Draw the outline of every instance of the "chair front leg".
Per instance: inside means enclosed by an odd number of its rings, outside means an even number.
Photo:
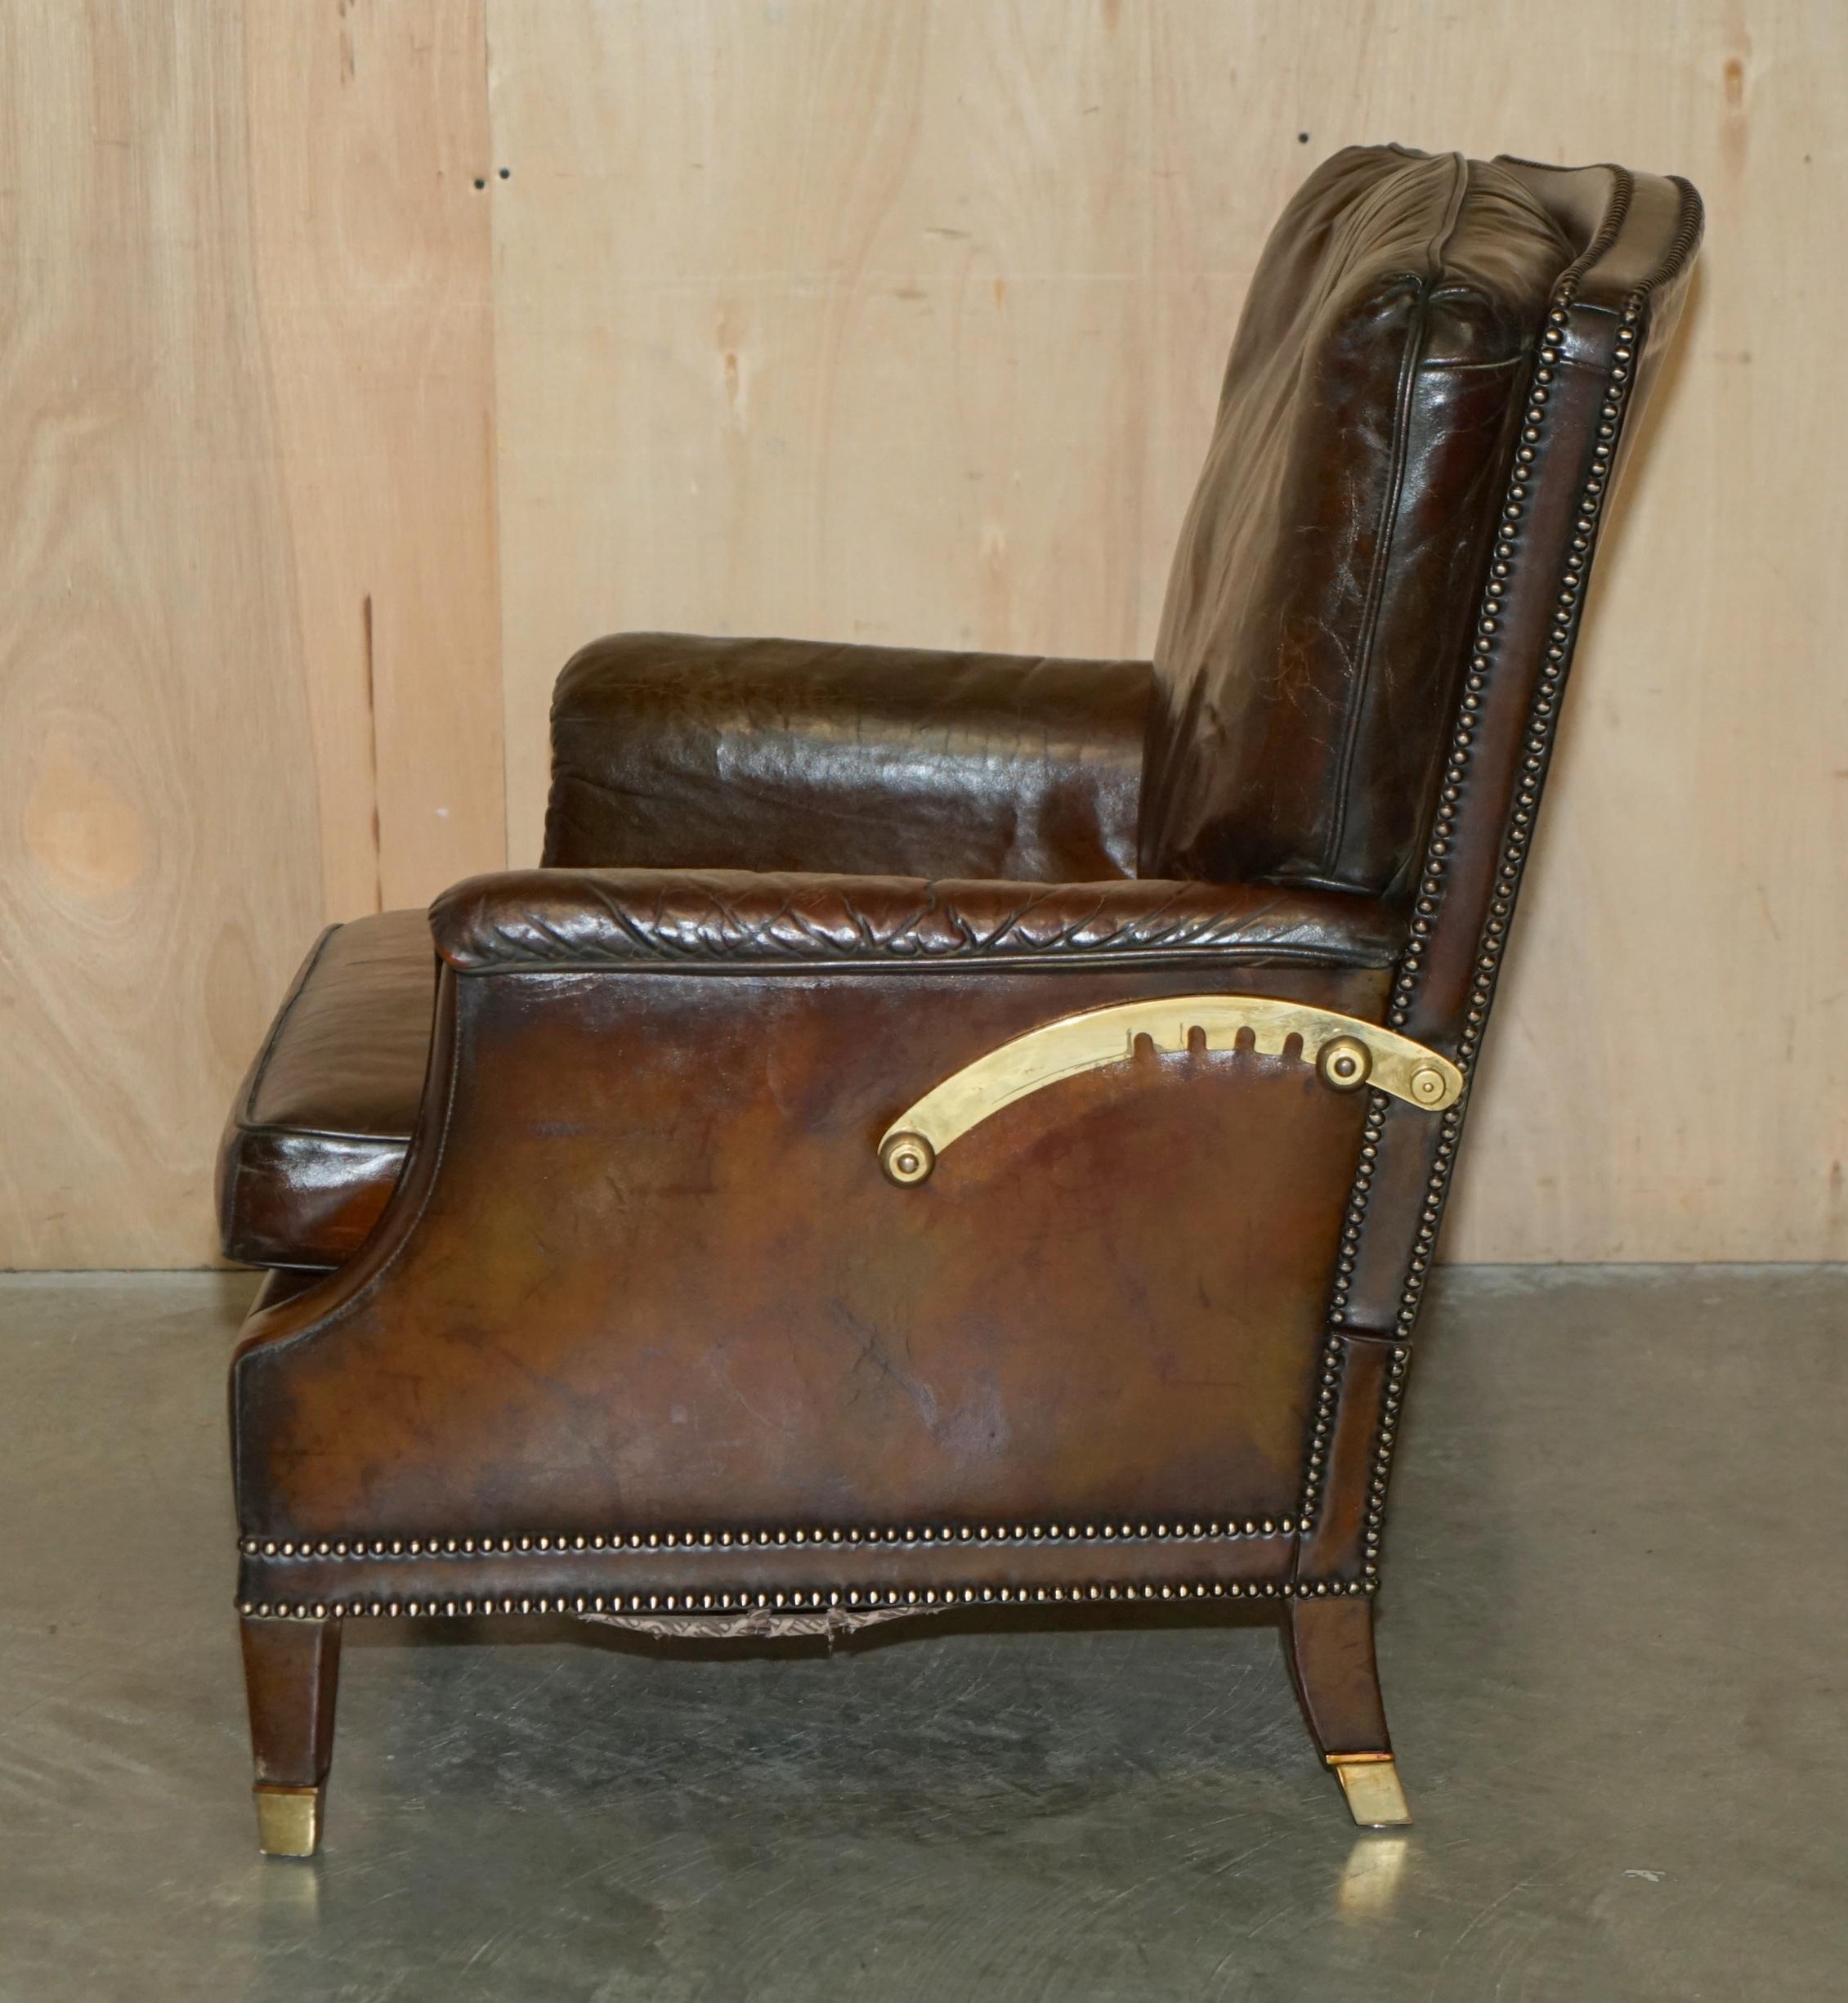
[[[1377,1674],[1371,1598],[1304,1597],[1291,1602],[1283,1624],[1285,1649],[1291,1677],[1316,1746],[1340,1781],[1354,1821],[1365,1827],[1407,1825],[1412,1819],[1394,1763]]]
[[[310,1857],[319,1844],[325,1785],[333,1750],[342,1624],[340,1619],[301,1620],[243,1616],[241,1635],[251,1732],[260,1850],[271,1856]]]

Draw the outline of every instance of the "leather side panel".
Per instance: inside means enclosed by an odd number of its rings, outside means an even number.
[[[1148,1059],[1067,1081],[1014,1105],[960,1140],[925,1185],[895,1189],[878,1172],[877,1136],[911,1100],[1005,1037],[1062,1014],[1177,988],[1161,973],[861,980],[587,975],[452,979],[459,1037],[453,1103],[365,1255],[350,1272],[258,1320],[235,1370],[242,1521],[247,1534],[279,1538],[985,1522],[1105,1514],[1277,1517],[1294,1508],[1323,1329],[1322,1315],[1361,1108],[1282,1058]],[[1197,984],[1291,994],[1365,1015],[1381,1005],[1380,972],[1233,969]]]

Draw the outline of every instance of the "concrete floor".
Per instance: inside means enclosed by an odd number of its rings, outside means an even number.
[[[1356,1833],[1309,1750],[1271,1630],[1175,1620],[1161,1629],[886,1629],[839,1651],[675,1652],[557,1623],[493,1623],[496,1646],[470,1645],[462,1623],[350,1629],[325,1853],[311,1865],[255,1855],[234,1625],[221,1374],[248,1282],[230,1275],[9,1277],[0,1291],[0,1998],[208,2000],[650,1999],[651,2003],[1276,1999],[1277,2003],[1815,2000],[1848,1995],[1847,1268],[1453,1271],[1435,1289],[1400,1454],[1379,1632],[1389,1703],[1417,1826],[1407,1835]]]

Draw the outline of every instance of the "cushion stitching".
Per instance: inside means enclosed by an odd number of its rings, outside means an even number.
[[[269,1121],[257,1125],[239,1125],[239,1133],[253,1140],[305,1138],[315,1140],[403,1145],[414,1121],[414,1110],[409,1120],[389,1130],[327,1127]]]
[[[567,973],[742,978],[823,971],[857,978],[914,977],[926,974],[966,975],[969,961],[954,951],[928,959],[897,954],[884,959],[699,957],[695,948],[682,957],[633,960],[577,956],[557,959],[516,958],[467,964],[453,959],[448,963],[458,977],[466,979],[548,975]],[[1038,973],[1076,966],[1130,971],[1157,962],[1189,966],[1222,963],[1322,966],[1364,970],[1394,965],[1398,948],[1388,947],[1321,948],[1256,941],[1244,944],[1182,943],[1057,950],[1049,957],[1016,949],[982,954],[978,962],[983,971],[1018,969]]]
[[[249,1088],[245,1094],[236,1121],[240,1130],[248,1130],[253,1123],[253,1116],[257,1097],[284,1029],[320,961],[329,942],[344,926],[337,923],[324,929],[289,990],[266,1037],[253,1070]]]
[[[1349,789],[1365,696],[1371,679],[1374,651],[1409,451],[1412,393],[1418,373],[1418,357],[1427,332],[1430,291],[1441,271],[1443,253],[1460,226],[1461,208],[1468,189],[1468,163],[1461,154],[1450,155],[1453,186],[1443,222],[1428,243],[1416,316],[1407,334],[1395,398],[1391,477],[1380,516],[1380,540],[1369,580],[1361,638],[1360,657],[1349,706],[1336,770],[1333,813],[1324,852],[1325,874],[1338,880],[1340,848],[1345,839]]]

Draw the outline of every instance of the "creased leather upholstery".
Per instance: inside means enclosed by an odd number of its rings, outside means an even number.
[[[392,912],[329,929],[308,958],[241,1095],[220,1152],[218,1185],[221,1238],[227,1257],[253,1263],[326,1268],[351,1257],[374,1226],[402,1172],[426,1072],[432,1025],[433,929],[450,962],[462,971],[736,966],[762,972],[825,965],[873,969],[938,963],[1163,964],[1180,955],[1198,962],[1383,968],[1403,937],[1403,919],[1377,902],[1336,893],[1117,881],[1063,885],[696,872],[555,871],[515,872],[468,880],[445,894],[431,912]]]
[[[425,913],[414,910],[380,914],[328,929],[306,961],[240,1092],[218,1157],[217,1201],[222,1242],[227,1257],[255,1264],[322,1266],[341,1263],[365,1242],[397,1181],[421,1096],[430,1042],[436,965]]]
[[[1176,558],[1155,656],[1158,684],[1141,814],[1141,872],[1232,880],[1273,877],[1388,893],[1403,885],[1428,822],[1435,765],[1452,710],[1536,342],[1552,287],[1573,250],[1537,196],[1507,165],[1379,147],[1349,149],[1318,168],[1289,204],[1257,267],[1225,379],[1215,430]]]
[[[385,1185],[348,1161],[315,1147],[387,1149],[418,1108],[396,1192],[363,1246],[316,1284],[266,1286],[232,1366],[242,1634],[257,1781],[301,1795],[329,1772],[338,1634],[347,1619],[558,1613],[745,1633],[948,1607],[1210,1600],[1276,1609],[1311,1734],[1330,1761],[1391,1759],[1371,1638],[1384,1506],[1418,1323],[1611,491],[1644,390],[1680,312],[1702,216],[1691,187],[1621,169],[1465,163],[1374,148],[1331,161],[1291,204],[1255,280],[1162,631],[1157,697],[1135,664],[1032,664],[646,637],[599,645],[562,688],[550,869],[475,879],[442,897],[426,930],[411,913],[336,930],[298,987],[253,1076],[227,1152],[226,1226],[246,1257],[350,1247]],[[1344,1082],[1307,1033],[1202,1048],[1182,997],[1255,997],[1389,1028],[1456,1064],[1469,1095],[1446,1109]],[[1051,1024],[1130,1003],[1161,1028],[1063,1064],[1064,1038],[1037,1041],[1046,1070],[990,1060]],[[1139,881],[1126,881],[1133,724],[1148,709]]]
[[[604,638],[582,650],[560,676],[553,707],[553,775],[543,858],[548,865],[713,868],[1072,881],[1133,876],[1145,719],[1152,684],[1148,662],[1035,659],[778,639],[741,640],[644,633]]]
[[[1058,963],[1166,955],[1375,967],[1389,965],[1404,939],[1404,920],[1376,901],[1335,892],[1166,881],[1128,881],[1063,885],[723,872],[553,870],[493,875],[466,881],[437,899],[430,921],[438,952],[459,972],[747,963],[761,967],[1022,961]]]

